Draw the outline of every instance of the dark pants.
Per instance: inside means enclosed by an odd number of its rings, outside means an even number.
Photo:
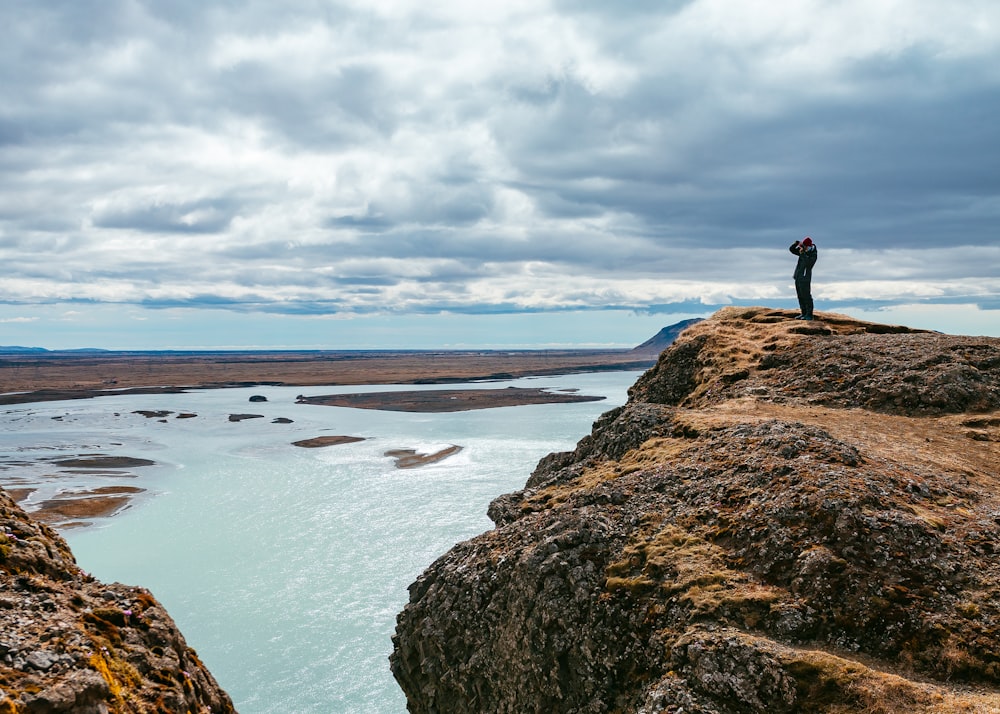
[[[798,301],[802,315],[808,317],[813,317],[813,300],[811,294],[811,278],[801,278],[795,280],[795,284]]]

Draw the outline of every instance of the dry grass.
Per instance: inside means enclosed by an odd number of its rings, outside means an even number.
[[[859,321],[849,317],[830,313],[817,314],[819,321],[808,323],[792,320],[796,312],[758,308],[726,308],[716,313],[711,319],[689,327],[683,334],[685,340],[708,339],[708,344],[702,355],[709,355],[701,371],[697,376],[698,387],[691,396],[691,402],[704,396],[720,382],[724,383],[742,374],[753,372],[766,354],[788,349],[805,335],[818,334],[862,334],[869,330],[884,330],[885,326]]]
[[[832,706],[824,711],[860,714],[898,714],[902,712],[925,714],[997,714],[1000,710],[1000,702],[995,692],[948,686],[916,681],[879,668],[877,663],[822,651],[779,646],[780,658],[787,669],[799,675],[800,686],[808,686],[820,691],[825,687],[835,691],[852,703]]]
[[[156,386],[219,386],[237,383],[278,383],[288,385],[406,384],[421,380],[464,380],[499,375],[521,376],[617,365],[623,368],[640,369],[651,364],[654,357],[622,350],[533,350],[508,352],[496,351],[276,353],[134,354],[110,354],[95,356],[54,356],[0,355],[0,393],[41,390],[90,390],[132,388]]]
[[[824,430],[845,443],[862,446],[866,452],[901,464],[950,473],[958,477],[981,480],[984,486],[1000,486],[1000,427],[971,428],[967,422],[982,423],[1000,419],[1000,412],[976,416],[956,415],[941,417],[910,417],[879,414],[859,409],[837,409],[795,404],[777,404],[748,397],[744,397],[702,410],[686,410],[682,416],[694,429],[705,430],[739,423],[760,422],[776,419],[813,425]],[[972,433],[990,435],[990,441],[972,437]]]

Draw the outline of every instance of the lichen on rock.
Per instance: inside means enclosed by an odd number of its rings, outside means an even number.
[[[66,542],[50,527],[31,519],[0,489],[0,713],[23,714],[47,714],[61,712],[80,714],[141,714],[156,712],[188,712],[200,714],[225,714],[235,711],[232,702],[184,639],[173,620],[149,591],[116,583],[103,584],[79,569]]]

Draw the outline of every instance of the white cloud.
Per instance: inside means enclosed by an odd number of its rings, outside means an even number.
[[[0,323],[12,324],[17,323],[28,323],[35,322],[39,319],[36,317],[14,317],[12,318],[0,318]]]

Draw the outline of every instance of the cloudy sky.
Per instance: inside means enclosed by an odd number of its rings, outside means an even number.
[[[1000,4],[993,0],[667,0],[612,3],[593,0],[267,0],[0,0],[0,343],[60,347],[392,347],[638,344],[662,326],[730,304],[795,305],[789,243],[810,234],[821,249],[813,285],[818,308],[964,333],[1000,335]]]

